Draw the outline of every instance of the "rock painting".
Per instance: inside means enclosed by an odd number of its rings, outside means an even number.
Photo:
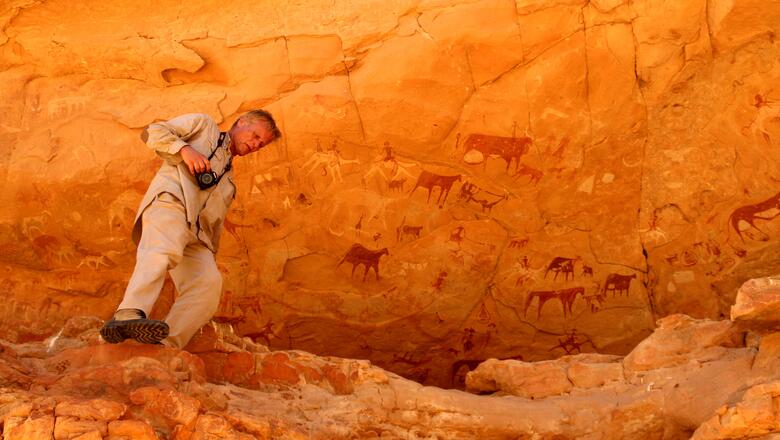
[[[433,287],[435,291],[439,292],[443,289],[444,283],[448,275],[447,271],[441,270],[436,277],[431,286],[432,287]]]
[[[100,18],[114,7],[93,10],[109,58],[74,44],[79,38],[59,38],[52,47],[48,2],[14,1],[18,3],[46,3],[7,23],[8,48],[2,55],[7,83],[1,124],[8,153],[1,171],[9,176],[0,234],[6,277],[20,283],[5,290],[19,302],[36,296],[36,285],[53,296],[41,314],[101,313],[121,297],[120,286],[132,270],[130,231],[138,205],[160,161],[138,138],[145,124],[191,111],[208,112],[226,129],[244,109],[262,105],[274,113],[284,136],[267,151],[235,163],[236,201],[225,223],[219,259],[229,288],[218,317],[265,342],[301,315],[314,324],[295,336],[300,348],[334,352],[343,342],[372,344],[372,361],[407,352],[427,354],[447,333],[461,357],[504,356],[521,346],[529,359],[578,352],[585,332],[611,350],[628,350],[614,333],[640,334],[664,313],[674,313],[716,290],[719,303],[701,314],[726,313],[729,288],[767,262],[777,261],[780,202],[776,145],[780,134],[780,96],[772,88],[780,73],[763,34],[750,19],[734,34],[757,1],[719,9],[726,27],[710,30],[717,54],[677,37],[664,40],[664,50],[696,60],[689,74],[701,68],[713,75],[673,75],[680,57],[648,58],[648,47],[683,22],[685,34],[698,35],[697,7],[656,8],[649,20],[639,8],[624,8],[649,26],[612,28],[561,41],[559,25],[534,27],[551,14],[561,23],[581,23],[581,7],[544,9],[561,1],[524,2],[540,6],[483,7],[481,2],[450,2],[443,16],[440,2],[415,2],[415,16],[446,19],[452,26],[433,26],[436,40],[453,46],[443,59],[425,38],[398,38],[398,32],[376,32],[409,17],[392,17],[398,8],[345,1],[324,9],[329,14],[328,39],[308,37],[323,30],[305,16],[312,8],[289,8],[291,27],[299,35],[280,40],[273,25],[227,48],[224,40],[246,32],[218,26],[167,62],[148,64],[150,55],[170,52],[169,35],[191,35],[187,20],[167,20],[171,28],[140,39]],[[409,312],[409,328],[440,327],[436,334],[409,331],[407,345],[386,350],[381,335],[354,342],[354,328],[331,328],[327,346],[312,347],[311,328],[325,328],[336,308],[345,322],[376,324],[365,333],[390,331],[398,311]],[[420,380],[446,374],[454,357],[438,362],[435,355],[412,369]],[[517,10],[525,27],[534,28],[524,45],[544,51],[518,61]],[[15,309],[5,325],[37,320],[35,297]],[[243,53],[289,53],[290,64],[251,70],[267,56],[243,57]],[[491,282],[508,293],[497,307],[478,304]],[[343,307],[357,291],[369,292],[371,306]],[[68,36],[81,21],[62,16],[57,33]],[[666,295],[662,290],[683,273],[686,285]],[[487,324],[508,329],[487,343]],[[336,26],[356,15],[368,20],[359,26]],[[51,58],[52,50],[89,56]],[[310,294],[316,284],[327,285],[327,295]],[[174,87],[160,88],[160,70]],[[543,341],[533,339],[531,327],[544,331]],[[469,24],[490,22],[490,33]],[[80,304],[104,294],[102,304]],[[646,281],[642,262],[657,279]],[[142,45],[127,51],[127,37]],[[645,301],[655,287],[659,301]],[[583,63],[618,57],[614,63]],[[519,314],[531,322],[516,326]],[[568,331],[576,318],[578,332]],[[636,72],[645,72],[637,87]]]
[[[108,223],[109,233],[116,229],[128,230],[132,227],[132,223],[135,217],[136,212],[141,201],[143,194],[135,190],[128,190],[122,192],[113,200],[108,204]]]
[[[282,178],[274,176],[270,173],[262,173],[254,176],[253,181],[252,193],[256,193],[258,192],[264,195],[271,192],[280,192],[283,187],[287,184]]]
[[[516,181],[525,176],[529,176],[529,182],[535,185],[540,181],[544,174],[542,171],[529,166],[523,164],[516,171],[514,180]]]
[[[557,257],[551,261],[546,270],[544,276],[545,280],[549,272],[553,272],[554,274],[553,280],[556,280],[559,274],[563,274],[564,280],[568,280],[570,275],[574,279],[574,264],[581,259],[578,257],[573,258]]]
[[[52,217],[51,213],[47,211],[42,211],[39,215],[24,217],[21,220],[21,231],[23,235],[29,239],[33,239],[37,236],[43,234],[47,224]]]
[[[342,166],[349,164],[360,164],[359,160],[355,159],[343,159],[337,145],[337,140],[333,140],[329,150],[323,151],[318,140],[316,150],[304,163],[301,168],[305,176],[309,176],[316,171],[319,170],[321,176],[330,176],[332,184],[343,182],[342,170]]]
[[[625,294],[627,297],[629,294],[630,284],[632,279],[636,279],[636,274],[629,275],[625,275],[614,273],[607,276],[602,292],[606,295],[608,292],[612,292],[612,296]]]
[[[374,251],[368,249],[358,243],[356,243],[351,246],[342,259],[338,263],[337,268],[341,266],[345,262],[353,265],[351,275],[354,276],[355,269],[360,265],[364,265],[364,273],[362,281],[365,281],[369,269],[373,269],[377,280],[379,280],[379,266],[380,258],[384,255],[389,255],[388,249],[386,248]]]
[[[225,229],[235,240],[243,245],[244,243],[243,238],[239,235],[238,230],[244,228],[253,229],[256,227],[253,225],[235,223],[231,222],[227,216],[224,221],[223,225]],[[267,218],[263,221],[268,220]]]
[[[475,203],[480,206],[483,213],[490,213],[493,207],[494,207],[501,202],[508,200],[508,194],[498,194],[485,190],[470,182],[464,182],[461,186],[457,198],[458,200],[466,203],[471,202]]]
[[[551,347],[549,351],[555,350],[559,348],[563,350],[568,355],[577,353],[581,353],[581,346],[585,343],[590,342],[589,338],[579,335],[576,329],[573,329],[567,332],[565,338],[558,338],[559,343],[555,346]]]
[[[756,240],[765,241],[769,240],[769,235],[756,226],[757,220],[768,221],[780,216],[780,191],[777,194],[761,202],[743,206],[734,210],[729,218],[729,224],[743,242],[745,241],[745,236],[751,239]],[[743,229],[743,225],[748,227]]]
[[[105,255],[88,255],[83,257],[79,263],[76,268],[86,267],[97,271],[103,266],[107,268],[116,267],[115,263]]]
[[[414,176],[409,170],[418,166],[416,163],[400,161],[396,156],[389,142],[385,141],[381,155],[375,158],[367,172],[363,175],[361,180],[364,187],[373,182],[377,182],[378,187],[381,189],[386,185],[390,193],[402,193],[403,191],[405,182],[414,180]]]
[[[513,160],[515,163],[515,171],[517,172],[519,165],[520,158],[528,151],[533,142],[531,138],[527,137],[506,137],[474,133],[469,135],[464,144],[464,149],[467,154],[472,151],[480,153],[468,163],[483,163],[483,168],[486,167],[488,157],[497,157],[503,159],[506,163],[506,170],[507,174]]]
[[[767,98],[761,94],[755,94],[753,106],[757,109],[752,121],[741,129],[743,136],[761,137],[766,143],[771,145],[771,137],[766,126],[768,122],[775,120],[780,117],[780,102]]]
[[[431,192],[438,187],[440,191],[436,203],[441,208],[442,208],[454,183],[460,181],[462,176],[460,175],[445,176],[436,174],[423,170],[418,177],[416,182],[410,193],[410,197],[417,188],[421,188],[428,189],[426,203],[430,202]]]
[[[396,242],[400,243],[404,238],[408,237],[413,240],[420,238],[423,226],[414,226],[405,224],[406,218],[407,217],[404,217],[400,226],[396,228]]]
[[[542,291],[531,291],[526,298],[524,306],[524,316],[526,316],[529,308],[535,299],[538,299],[537,306],[537,319],[541,317],[542,308],[546,302],[553,299],[557,299],[562,305],[564,313],[564,317],[571,317],[572,313],[572,307],[575,300],[578,295],[585,297],[585,290],[582,286],[562,289]]]
[[[510,243],[509,244],[509,248],[521,248],[526,246],[529,242],[529,238],[525,237],[526,238],[519,238],[511,239]]]

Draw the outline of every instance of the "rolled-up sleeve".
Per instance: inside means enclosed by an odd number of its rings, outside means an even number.
[[[181,159],[178,154],[181,149],[188,144],[187,140],[194,136],[210,123],[214,122],[207,114],[197,114],[187,114],[162,122],[157,122],[150,124],[142,134],[142,139],[148,147],[152,149],[159,155],[167,160],[180,163]],[[177,161],[175,157],[179,157]]]

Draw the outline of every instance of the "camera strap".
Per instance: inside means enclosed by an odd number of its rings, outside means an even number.
[[[224,141],[226,137],[227,132],[220,132],[219,138],[218,139],[216,148],[212,151],[210,156],[206,159],[210,161],[213,157],[218,149],[223,146]]]
[[[219,148],[224,146],[224,142],[226,138],[227,132],[220,132],[219,139],[218,137],[217,147],[213,150],[211,154],[207,160],[211,160]],[[214,186],[219,183],[222,177],[231,169],[232,165],[232,161],[233,157],[231,155],[226,166],[224,167],[223,171],[217,178],[214,183]]]

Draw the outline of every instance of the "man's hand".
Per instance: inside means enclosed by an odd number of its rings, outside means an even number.
[[[187,145],[180,149],[180,152],[182,159],[193,176],[198,173],[201,173],[207,171],[211,171],[210,163],[206,157],[198,152],[191,146]]]

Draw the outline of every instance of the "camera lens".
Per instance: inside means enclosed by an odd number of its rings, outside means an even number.
[[[209,173],[204,173],[199,176],[201,183],[206,185],[211,184],[214,179],[214,178],[213,174]]]

